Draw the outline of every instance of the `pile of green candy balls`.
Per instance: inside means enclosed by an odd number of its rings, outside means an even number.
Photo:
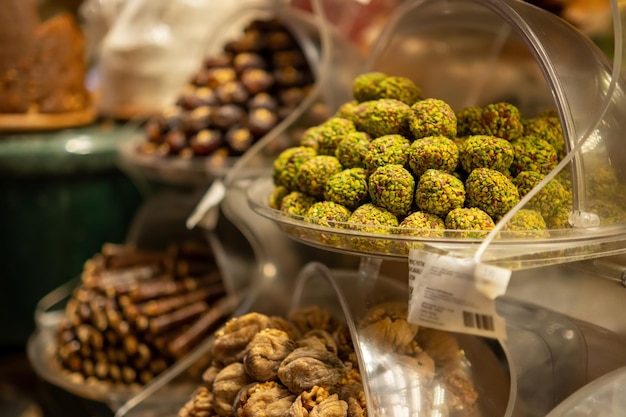
[[[320,225],[377,233],[395,233],[426,237],[458,237],[481,238],[537,184],[555,167],[565,154],[564,140],[559,120],[553,110],[528,118],[523,117],[518,108],[506,101],[454,111],[444,100],[424,97],[421,88],[408,78],[373,72],[359,75],[353,82],[353,100],[342,105],[333,116],[321,124],[308,129],[303,133],[299,145],[285,150],[275,159],[273,167],[274,189],[270,196],[270,207]],[[571,209],[571,184],[565,176],[559,175],[548,183],[505,227],[516,236],[548,237],[547,229],[567,228],[567,219]]]

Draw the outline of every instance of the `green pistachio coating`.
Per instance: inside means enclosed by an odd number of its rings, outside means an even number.
[[[481,118],[483,109],[477,106],[471,106],[456,112],[457,122],[457,136],[461,138],[466,136],[482,134]]]
[[[323,128],[322,126],[313,126],[306,129],[303,133],[300,139],[299,145],[302,147],[308,147],[313,149],[317,152],[319,148],[319,143]]]
[[[418,177],[422,175],[427,169],[436,169],[451,173],[456,169],[459,159],[459,150],[456,144],[449,138],[442,136],[431,136],[413,141],[407,150],[407,163],[413,173]]]
[[[455,112],[452,109],[445,101],[438,99],[429,98],[415,102],[411,107],[411,113],[409,119],[409,128],[415,139],[431,136],[443,136],[454,139],[457,135],[457,121]]]
[[[421,211],[417,211],[408,215],[400,222],[399,227],[396,231],[399,234],[424,237],[444,237],[445,224],[442,218],[433,214]]]
[[[448,213],[445,219],[445,224],[447,229],[452,229],[466,231],[461,233],[454,233],[454,236],[458,237],[473,238],[483,238],[487,235],[489,230],[491,230],[496,226],[493,220],[488,214],[482,210],[474,207],[475,208],[458,208],[453,210]]]
[[[410,106],[424,97],[421,89],[414,82],[408,78],[399,76],[389,76],[378,83],[378,95],[377,99],[384,98],[396,99]]]
[[[392,228],[398,227],[399,223],[397,218],[394,214],[383,208],[370,203],[366,203],[354,210],[348,220],[351,229],[371,233],[391,233]]]
[[[448,212],[456,208],[463,207],[465,200],[465,189],[462,181],[453,175],[440,170],[428,169],[419,179],[415,193],[415,202],[420,210],[445,218]]]
[[[392,234],[399,224],[397,217],[385,209],[370,203],[366,203],[354,210],[348,221],[350,229],[360,232],[372,234]],[[383,239],[374,240],[368,237],[354,237],[349,240],[352,248],[363,251],[370,251],[386,253],[392,245],[392,241]]]
[[[552,179],[536,193],[528,203],[526,207],[539,211],[548,224],[554,210],[561,206],[567,206],[571,211],[571,192],[564,186],[562,182],[556,179]],[[524,196],[533,189],[542,181],[545,176],[535,171],[522,171],[512,180],[517,188],[520,196]]]
[[[333,117],[318,126],[317,134],[318,154],[334,156],[337,148],[338,144],[345,135],[352,132],[356,132],[356,129],[353,123],[349,120],[337,117]]]
[[[317,155],[315,149],[301,146],[289,148],[281,152],[273,162],[273,176],[274,184],[278,186],[281,185],[291,190],[296,189],[296,176],[301,164]]]
[[[505,102],[499,102],[486,105],[482,110],[481,119],[481,123],[483,130],[482,134],[498,137],[510,141],[516,139],[522,135],[524,131],[521,114],[518,108],[512,104]]]
[[[352,100],[341,105],[337,111],[335,113],[333,117],[337,117],[349,120],[352,120],[352,114],[354,110],[354,108],[358,105],[358,101],[354,100]]]
[[[397,216],[402,216],[408,214],[413,203],[415,187],[415,181],[412,174],[401,165],[395,164],[378,167],[370,176],[368,182],[369,194],[373,204],[386,209]]]
[[[367,201],[369,197],[368,186],[368,175],[366,170],[362,168],[350,168],[342,171],[331,176],[326,184],[324,195],[324,199],[330,201],[340,204],[350,209],[354,209]]]
[[[507,234],[513,237],[523,238],[527,238],[531,237],[536,238],[545,238],[549,236],[546,223],[542,215],[538,211],[530,209],[519,209],[504,226],[503,230],[511,233]]]
[[[366,133],[362,132],[350,132],[341,139],[337,145],[335,155],[340,162],[345,168],[360,167],[364,166],[364,158],[371,140],[370,136]]]
[[[536,171],[546,175],[557,166],[558,162],[557,152],[552,145],[546,141],[533,136],[524,136],[511,142],[514,152],[514,157],[511,166],[511,171],[514,176],[523,171]]]
[[[291,215],[301,216],[305,216],[310,208],[316,201],[316,199],[298,191],[292,191],[284,197],[281,202],[280,211],[284,212]]]
[[[301,164],[296,177],[297,189],[311,196],[319,199],[323,198],[324,192],[328,179],[334,174],[341,171],[343,169],[336,157],[327,155],[318,155]]]
[[[518,190],[511,180],[505,175],[498,171],[485,168],[479,168],[472,171],[469,175],[465,183],[465,187],[467,195],[466,202],[466,206],[478,208],[484,211],[494,219],[498,219],[514,207],[519,201],[519,195]]]
[[[523,120],[524,130],[524,135],[533,136],[546,141],[551,144],[556,151],[559,160],[563,159],[566,154],[565,142],[560,122],[557,115],[550,113],[546,113],[546,114]]]
[[[548,229],[559,229],[566,228],[570,227],[569,221],[569,217],[572,211],[572,206],[564,204],[554,208],[551,212],[545,219]]]
[[[306,214],[305,221],[316,224],[328,227],[338,227],[343,228],[351,215],[351,211],[347,208],[341,205],[331,201],[322,201],[312,204]]]
[[[514,152],[511,143],[503,139],[491,136],[481,135],[470,135],[463,143],[459,150],[459,157],[462,167],[466,172],[470,173],[477,168],[487,168],[506,173],[514,159]]]
[[[406,152],[411,142],[406,138],[400,135],[395,134],[393,135],[387,135],[376,138],[369,143],[363,161],[365,168],[372,172],[382,166],[392,164],[406,165],[408,156]]]
[[[284,186],[276,186],[270,195],[269,200],[269,206],[274,209],[279,210],[281,206],[281,203],[284,197],[290,192],[288,188]]]
[[[408,135],[410,132],[408,125],[411,108],[406,104],[398,100],[392,99],[378,99],[380,100],[366,101],[361,103],[353,109],[353,121],[358,131],[367,132],[371,137],[375,138],[386,135],[395,134]]]
[[[353,84],[353,96],[356,101],[361,102],[379,99],[379,83],[388,77],[387,74],[380,72],[371,72],[369,73],[361,74],[354,79]]]

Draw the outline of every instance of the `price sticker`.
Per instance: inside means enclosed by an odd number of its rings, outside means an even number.
[[[495,299],[505,293],[510,279],[511,271],[506,269],[479,263],[472,259],[452,257],[413,249],[409,255],[409,309],[408,320],[413,323],[427,327],[443,330],[506,340],[506,330],[505,321],[496,314]]]

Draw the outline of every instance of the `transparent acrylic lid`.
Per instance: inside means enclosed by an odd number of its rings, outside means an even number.
[[[620,235],[625,231],[624,203],[619,200],[624,188],[622,132],[625,124],[621,115],[625,112],[624,80],[619,78],[620,56],[616,56],[614,69],[606,56],[589,38],[555,15],[524,2],[514,1],[451,1],[441,2],[425,0],[407,3],[387,27],[369,58],[369,70],[396,71],[413,79],[423,87],[427,96],[442,98],[458,109],[501,101],[515,103],[525,117],[533,117],[548,109],[553,109],[559,117],[567,154],[555,168],[543,177],[500,222],[478,251],[483,260],[490,262],[508,256],[498,250],[499,232],[507,230],[514,214],[523,209],[539,210],[538,200],[553,192],[554,182],[563,180],[569,187],[563,208],[558,212],[560,226],[555,234],[551,228],[549,240],[564,251],[547,256],[556,262],[565,262],[581,256],[600,256],[624,250]],[[574,246],[580,245],[571,252],[567,249],[570,244],[557,242],[564,236],[569,236]],[[621,38],[618,10],[614,7],[617,36]],[[538,258],[551,249],[537,249]],[[541,214],[545,217],[555,215],[555,211]],[[620,42],[616,40],[616,49],[621,53]]]
[[[280,150],[294,142],[296,136],[306,128],[316,123],[320,116],[326,117],[327,108],[333,109],[346,98],[341,94],[337,94],[338,86],[345,82],[340,71],[335,71],[332,80],[324,75],[340,66],[362,68],[363,60],[356,49],[340,34],[312,14],[280,1],[268,0],[246,0],[234,7],[217,22],[208,37],[207,49],[215,54],[230,40],[237,37],[244,26],[255,19],[276,18],[282,22],[296,40],[306,59],[315,81],[306,96],[285,118],[253,145],[247,153],[248,157],[232,156],[224,158],[197,157],[187,158],[165,157],[141,154],[136,147],[147,140],[141,126],[118,146],[119,161],[123,169],[136,178],[154,180],[164,183],[207,186],[215,180],[224,178],[231,169],[244,170],[240,175],[257,176],[267,165],[268,161]],[[331,63],[329,46],[331,36],[334,47],[342,50],[335,54]],[[270,144],[261,146],[258,142]],[[246,163],[240,164],[242,158]]]
[[[622,367],[597,379],[576,392],[569,397],[547,415],[547,417],[585,417],[589,416],[600,417],[616,417],[626,415],[626,398],[623,393],[626,388],[626,368]]]
[[[515,269],[565,262],[623,252],[626,248],[626,201],[621,201],[624,191],[622,132],[625,123],[620,116],[626,107],[623,91],[624,83],[612,74],[611,62],[589,38],[555,15],[524,2],[514,1],[425,1],[407,2],[397,10],[373,47],[366,69],[411,78],[423,89],[425,96],[443,99],[456,110],[502,101],[514,103],[526,119],[534,118],[550,112],[561,127],[564,144],[558,165],[524,182],[526,194],[517,196],[510,209],[494,217],[498,225],[490,235],[487,229],[472,236],[453,230],[413,229],[407,232],[396,227],[386,227],[381,230],[333,221],[323,225],[305,216],[289,215],[269,207],[269,197],[273,187],[269,178],[261,179],[250,187],[249,200],[253,209],[263,216],[277,221],[290,236],[308,243],[333,250],[402,259],[411,248],[428,249],[463,257],[475,256],[483,261]],[[540,214],[543,225],[538,232],[525,217]],[[358,235],[363,235],[367,242],[358,241]]]

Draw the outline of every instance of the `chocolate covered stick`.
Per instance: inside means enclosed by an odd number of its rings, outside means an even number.
[[[149,319],[148,329],[153,334],[158,334],[183,324],[197,317],[208,309],[207,303],[203,301],[197,302],[174,311],[170,313]]]
[[[174,357],[179,358],[190,351],[200,339],[206,335],[210,329],[214,326],[224,317],[231,313],[237,305],[239,299],[236,297],[227,297],[221,299],[212,306],[212,308],[205,313],[195,322],[180,334],[168,344],[168,350]]]
[[[129,308],[129,310],[133,311],[138,315],[143,315],[149,317],[157,316],[168,313],[184,306],[192,304],[199,301],[212,299],[216,297],[224,295],[225,290],[222,284],[218,283],[183,294],[149,301]]]
[[[199,278],[186,278],[181,280],[161,279],[157,279],[135,283],[134,286],[128,294],[130,301],[136,303],[155,298],[175,295],[176,294],[192,291],[198,288],[213,284],[221,281],[221,275],[216,271]]]
[[[124,245],[106,244],[102,248],[102,253],[105,257],[107,269],[116,269],[141,265],[159,265],[163,266],[172,261],[167,258],[171,255],[165,252],[155,252],[143,250],[137,250],[129,246]]]

